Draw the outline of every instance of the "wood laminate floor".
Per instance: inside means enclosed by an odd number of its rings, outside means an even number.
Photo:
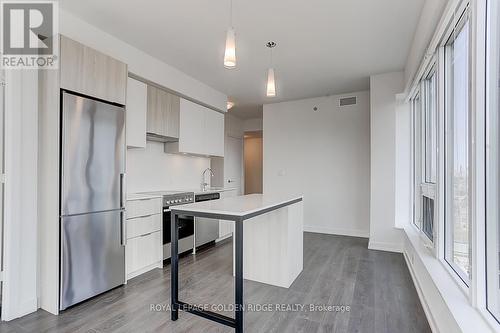
[[[402,255],[366,249],[368,239],[308,233],[304,233],[304,270],[289,289],[271,286],[250,281],[244,281],[245,303],[257,310],[257,304],[269,306],[263,311],[246,311],[245,316],[245,332],[379,332],[383,333],[424,332],[431,331]],[[170,301],[170,265],[162,269],[156,269],[129,281],[127,285],[115,289],[69,309],[56,317],[42,310],[11,322],[0,324],[0,332],[168,332],[234,332],[231,329],[188,313],[180,312],[178,321],[172,323],[168,309],[162,310]],[[234,298],[232,270],[232,242],[226,242],[196,255],[182,258],[180,264],[180,299],[197,304],[217,304],[216,311],[229,315],[230,309],[219,304],[231,305]],[[339,306],[339,308],[330,307],[327,311],[311,311],[310,303],[317,306]],[[288,311],[276,311],[276,305]],[[340,306],[349,307],[349,311],[343,310]]]

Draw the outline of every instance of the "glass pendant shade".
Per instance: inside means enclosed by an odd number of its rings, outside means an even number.
[[[267,97],[275,97],[276,95],[275,78],[274,74],[274,70],[273,68],[269,68],[268,70],[267,83],[267,89],[266,93]]]
[[[232,69],[236,67],[236,54],[235,47],[236,49],[235,42],[235,29],[231,28],[227,30],[226,43],[224,58],[224,64],[225,68],[230,69]]]

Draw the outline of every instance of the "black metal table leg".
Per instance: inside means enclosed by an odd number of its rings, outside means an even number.
[[[178,249],[179,233],[178,235],[179,214],[183,214],[183,211],[172,212],[171,215],[171,304],[171,320],[177,321],[180,309],[227,326],[235,328],[235,333],[243,333],[243,315],[244,311],[243,294],[243,218],[238,217],[235,221],[235,232],[234,236],[235,248],[235,319],[214,312],[208,311],[195,305],[188,304],[179,300],[178,289],[178,268],[179,256]],[[215,220],[220,216],[214,216]]]
[[[171,319],[174,321],[178,319],[178,263],[178,215],[172,212],[171,217],[171,273]]]
[[[243,224],[241,220],[239,221],[235,221],[235,287],[235,333],[243,333],[243,315],[244,311],[243,304]]]

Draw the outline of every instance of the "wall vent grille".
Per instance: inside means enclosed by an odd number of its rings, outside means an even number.
[[[348,97],[340,98],[339,101],[339,107],[343,107],[347,106],[356,105],[357,103],[357,97],[355,96],[353,97]]]

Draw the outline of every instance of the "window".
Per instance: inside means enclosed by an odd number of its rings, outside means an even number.
[[[426,196],[423,196],[423,214],[422,212],[423,217],[422,232],[428,237],[431,242],[434,240],[434,199],[430,198]]]
[[[499,1],[489,1],[489,32],[488,42],[489,48],[487,66],[487,121],[487,148],[486,153],[487,161],[486,166],[487,170],[486,175],[486,209],[487,213],[486,218],[486,244],[487,276],[487,308],[499,322],[500,320],[500,210],[500,174],[499,170],[500,164],[500,135],[499,131],[500,119],[499,115],[500,109],[500,7]]]
[[[421,120],[422,122],[421,111],[422,107],[420,94],[417,93],[411,102],[412,107],[413,135],[413,195],[414,199],[413,214],[413,222],[420,230],[421,224],[421,191],[420,187],[422,182],[421,171],[422,173],[421,160]]]
[[[446,72],[445,84],[446,88],[445,145],[445,259],[464,282],[468,284],[470,273],[470,245],[469,178],[469,52],[469,24],[465,17],[458,26],[445,50]]]
[[[430,183],[435,184],[437,177],[437,76],[434,70],[424,82],[425,100],[424,125],[424,136],[425,166],[425,170],[424,174],[426,183]]]

